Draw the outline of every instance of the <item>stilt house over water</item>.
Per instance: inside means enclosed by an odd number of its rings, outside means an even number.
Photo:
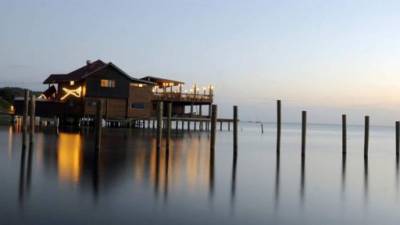
[[[96,103],[100,100],[103,104],[103,117],[106,119],[147,119],[155,117],[157,102],[162,101],[167,103],[171,102],[173,106],[173,116],[178,117],[209,117],[210,106],[213,102],[213,87],[210,85],[201,89],[194,84],[189,90],[184,90],[184,82],[164,78],[149,76],[141,78],[134,78],[112,63],[105,63],[100,60],[93,62],[87,61],[87,64],[69,73],[63,74],[52,74],[45,79],[43,83],[49,86],[38,98],[36,105],[36,115],[40,117],[50,117],[71,118],[78,119],[86,117],[94,117],[96,110]],[[24,105],[22,98],[15,98],[15,109],[16,115],[22,115]],[[202,111],[203,106],[207,106],[205,115]]]

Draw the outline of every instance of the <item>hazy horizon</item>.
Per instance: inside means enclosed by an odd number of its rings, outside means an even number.
[[[150,75],[182,80],[189,84],[196,82],[201,86],[211,84],[216,86],[216,102],[220,107],[219,113],[223,117],[231,116],[232,105],[238,105],[241,119],[248,120],[275,121],[275,99],[282,99],[284,122],[300,122],[301,110],[308,110],[310,123],[339,123],[342,113],[348,113],[349,123],[362,124],[365,115],[371,115],[371,124],[391,125],[400,118],[399,102],[400,86],[399,80],[400,32],[396,26],[399,19],[400,3],[395,1],[300,1],[196,1],[180,1],[67,1],[0,1],[0,25],[2,29],[0,36],[0,86],[18,86],[41,90],[46,87],[40,83],[51,73],[65,73],[84,65],[85,61],[99,59],[112,62],[135,78]]]

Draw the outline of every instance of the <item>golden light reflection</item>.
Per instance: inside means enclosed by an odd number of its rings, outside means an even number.
[[[8,133],[8,156],[10,160],[12,157],[13,141],[13,127],[11,126],[9,126]]]
[[[167,187],[177,187],[183,185],[187,186],[192,191],[207,188],[209,184],[209,151],[206,151],[206,145],[201,144],[203,140],[194,138],[189,141],[177,140],[172,140],[168,156],[167,151],[163,148],[157,152],[155,139],[151,140],[149,148],[147,149],[143,146],[140,151],[136,151],[134,158],[134,178],[137,183],[141,183],[146,180],[150,182],[155,186],[156,190],[162,190]]]
[[[59,179],[62,181],[78,183],[81,175],[83,158],[82,151],[82,143],[81,136],[78,134],[60,133],[58,141],[58,155],[57,153],[58,171]]]

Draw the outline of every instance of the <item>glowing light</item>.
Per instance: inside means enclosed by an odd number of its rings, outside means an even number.
[[[44,94],[40,94],[38,97],[38,99],[47,99],[47,98]]]
[[[63,90],[65,93],[65,95],[61,97],[60,101],[61,100],[63,100],[69,96],[74,96],[78,98],[80,98],[81,97],[82,87],[79,87],[75,89],[71,89],[63,88]]]
[[[10,107],[10,111],[13,112],[14,112],[14,106],[12,104]]]
[[[70,86],[72,86],[76,83],[73,81],[71,81],[69,82]]]

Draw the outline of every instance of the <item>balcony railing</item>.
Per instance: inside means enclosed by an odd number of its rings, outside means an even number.
[[[191,102],[201,102],[212,103],[213,101],[213,95],[209,94],[203,94],[185,93],[157,92],[155,93],[154,94],[154,98],[155,100],[172,101]]]

